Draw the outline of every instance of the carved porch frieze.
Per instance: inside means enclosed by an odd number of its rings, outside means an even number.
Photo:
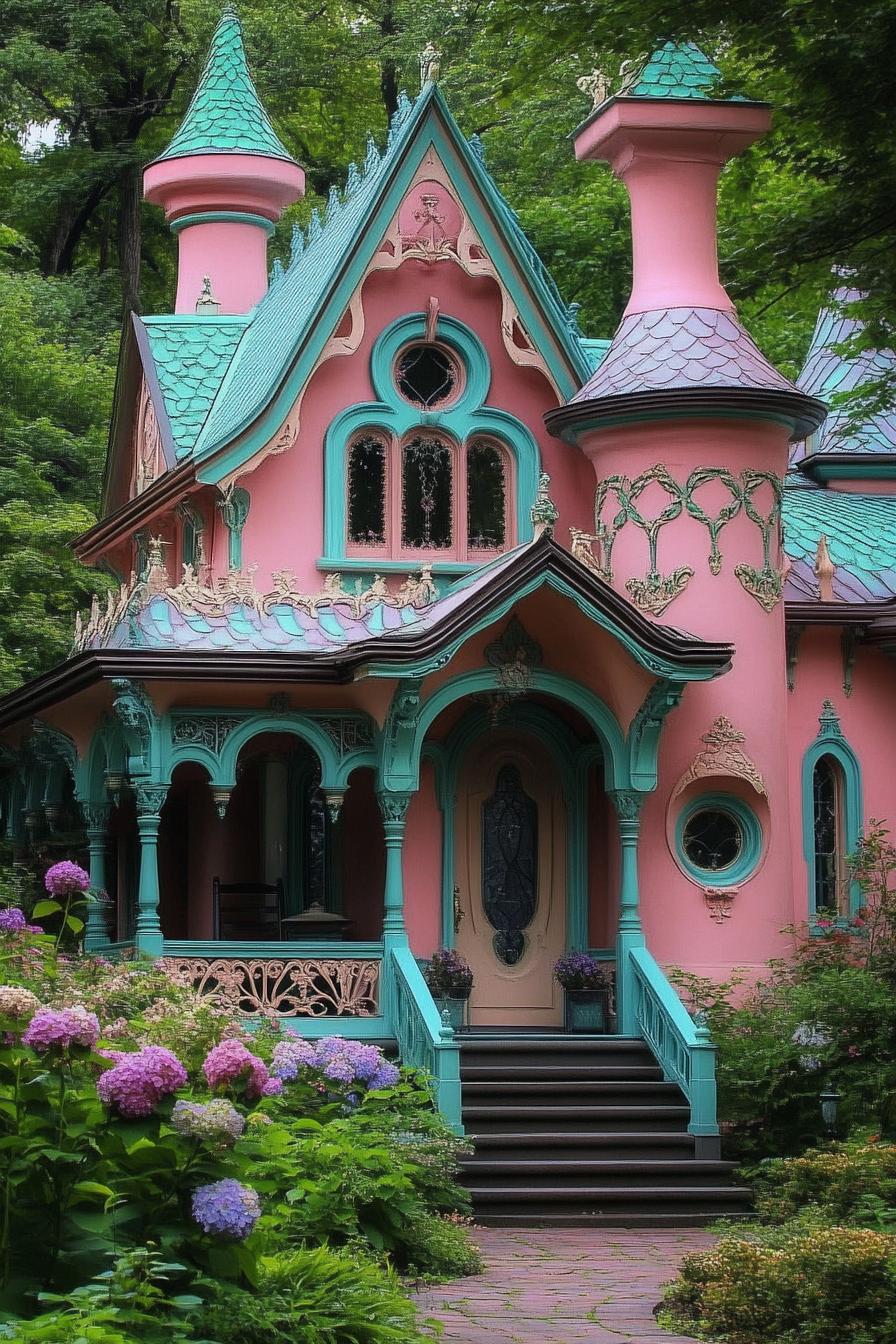
[[[194,989],[198,995],[241,1016],[367,1017],[377,1014],[380,964],[377,960],[289,958],[270,959],[236,958],[168,957],[162,960],[163,969],[175,983]]]
[[[679,780],[672,793],[672,798],[679,796],[689,785],[698,779],[723,776],[742,778],[760,795],[767,796],[764,780],[755,764],[744,750],[745,734],[736,729],[730,719],[720,715],[700,740],[705,744],[695,757],[691,765]]]

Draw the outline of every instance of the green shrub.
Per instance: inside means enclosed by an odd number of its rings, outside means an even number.
[[[483,1267],[479,1249],[470,1239],[467,1220],[451,1214],[444,1215],[426,1214],[414,1220],[408,1230],[407,1274],[423,1278],[453,1279],[481,1273]]]
[[[332,1344],[415,1344],[424,1338],[417,1329],[415,1308],[403,1293],[396,1274],[360,1254],[317,1247],[279,1255],[264,1262],[257,1292],[249,1293],[236,1289],[223,1289],[206,1313],[202,1324],[206,1335],[222,1344]]]
[[[282,1239],[294,1247],[327,1243],[338,1246],[363,1243],[391,1257],[401,1270],[413,1266],[422,1274],[450,1276],[456,1273],[458,1263],[479,1264],[460,1244],[467,1236],[461,1224],[451,1232],[426,1220],[436,1213],[466,1212],[468,1197],[455,1183],[458,1156],[469,1148],[453,1136],[436,1113],[417,1111],[413,1129],[398,1128],[381,1098],[372,1096],[350,1113],[323,1123],[320,1118],[284,1116],[281,1105],[279,1125],[255,1132],[257,1148],[252,1165],[252,1184],[267,1197],[269,1211],[261,1222],[270,1242]],[[417,1228],[425,1228],[425,1235],[418,1237]]]
[[[896,1146],[884,1143],[835,1144],[826,1149],[812,1150],[798,1157],[767,1160],[751,1173],[756,1197],[756,1211],[762,1220],[782,1224],[807,1208],[814,1210],[830,1223],[863,1224],[878,1221],[880,1206],[896,1207]]]
[[[685,1257],[677,1280],[667,1289],[664,1303],[666,1322],[675,1328],[735,1344],[865,1344],[891,1344],[896,1337],[896,1238],[868,1229],[833,1227],[807,1227],[799,1223],[788,1229],[776,1229],[765,1244],[762,1234],[724,1237],[713,1250]]]

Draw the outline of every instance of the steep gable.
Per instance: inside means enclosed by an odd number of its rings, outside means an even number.
[[[550,368],[561,395],[569,395],[587,375],[590,366],[572,314],[484,166],[479,149],[464,139],[435,84],[428,84],[414,104],[404,98],[391,126],[386,151],[382,156],[371,139],[363,172],[351,166],[344,196],[333,190],[323,221],[315,214],[307,235],[297,235],[291,263],[285,271],[275,267],[270,290],[254,312],[195,445],[196,459],[210,458],[252,427],[252,435],[236,454],[227,453],[227,472],[274,434],[337,325],[426,153],[433,148],[450,174],[488,254],[513,301],[529,341]],[[215,480],[215,469],[201,468],[202,479]]]

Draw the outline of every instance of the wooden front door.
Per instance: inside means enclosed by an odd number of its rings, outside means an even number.
[[[552,977],[553,964],[565,948],[566,898],[566,815],[557,773],[549,752],[538,742],[511,730],[491,733],[469,751],[460,775],[456,817],[455,857],[460,917],[456,938],[457,949],[472,964],[475,980],[470,1007],[472,1025],[557,1026],[562,1022],[562,994]]]

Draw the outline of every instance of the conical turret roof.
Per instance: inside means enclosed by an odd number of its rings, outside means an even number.
[[[241,25],[237,11],[229,4],[223,12],[212,39],[210,50],[199,84],[178,130],[159,160],[207,154],[253,154],[295,162],[278,137],[259,98],[248,69]]]
[[[650,55],[640,68],[633,70],[630,83],[622,89],[621,93],[634,97],[706,99],[716,96],[714,92],[721,78],[721,72],[700,49],[695,43],[688,41],[682,42],[668,41]]]

